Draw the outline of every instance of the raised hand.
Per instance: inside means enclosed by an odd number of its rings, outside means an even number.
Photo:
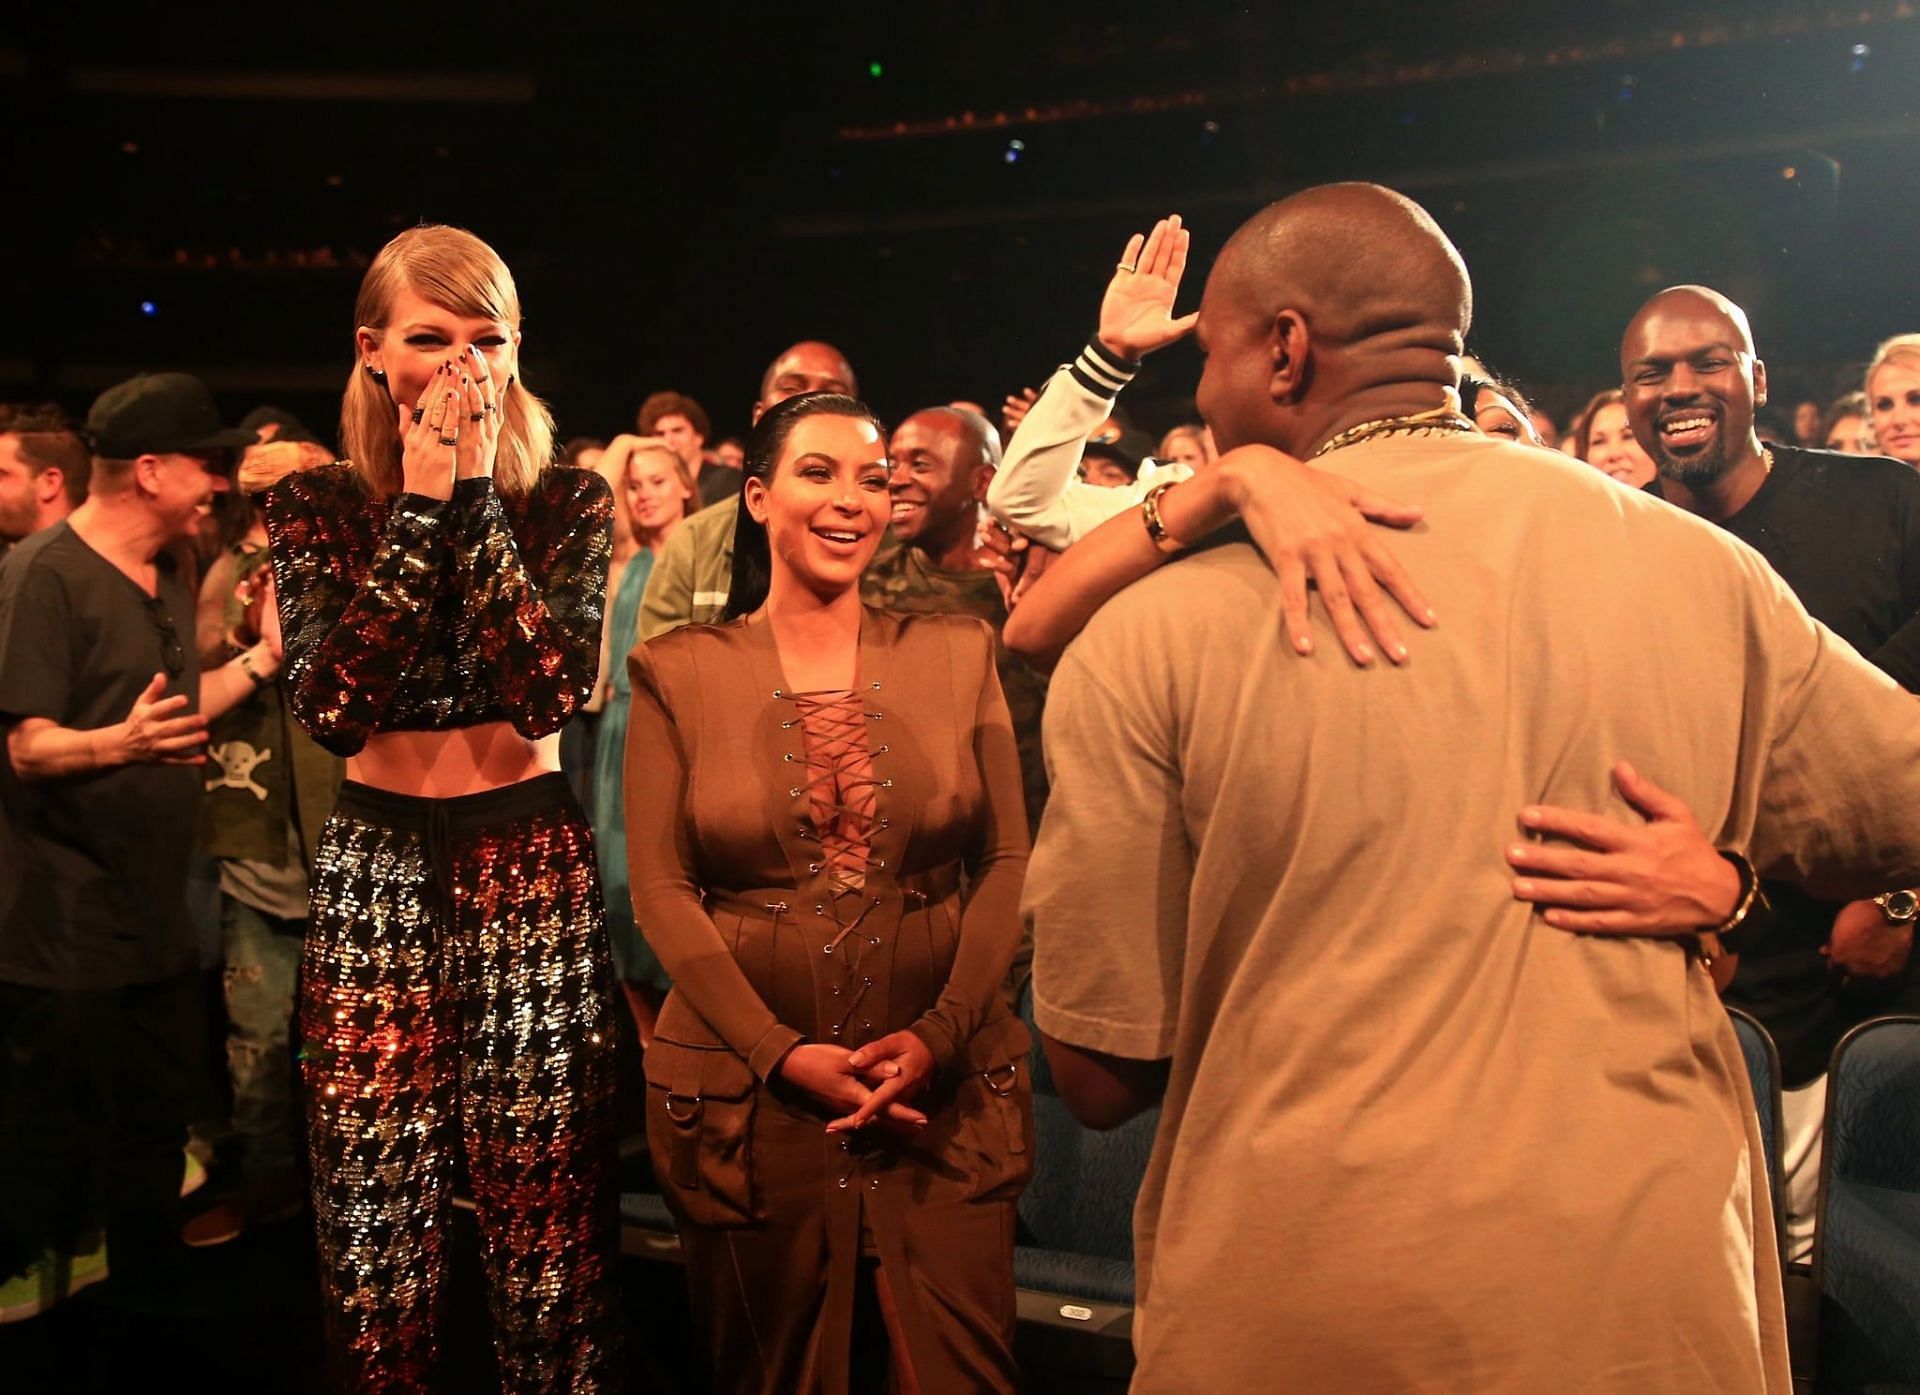
[[[1187,335],[1198,319],[1197,312],[1176,318],[1172,313],[1187,260],[1190,235],[1176,213],[1156,223],[1149,234],[1131,236],[1105,293],[1100,310],[1097,337],[1105,348],[1125,359],[1136,360]]]
[[[1622,762],[1613,767],[1613,780],[1621,795],[1648,820],[1638,825],[1596,814],[1550,806],[1523,809],[1519,820],[1526,829],[1562,841],[1512,844],[1506,858],[1516,873],[1513,896],[1545,907],[1543,918],[1552,926],[1573,932],[1673,936],[1693,933],[1719,925],[1734,909],[1740,896],[1740,873],[1714,849],[1686,804]]]
[[[491,477],[496,459],[499,436],[500,411],[489,369],[484,356],[470,344],[457,361],[461,394],[459,422],[455,450],[455,479]]]
[[[450,363],[443,363],[430,378],[412,408],[400,403],[398,426],[403,448],[402,467],[404,491],[443,501],[451,498],[459,430],[460,391]]]
[[[204,764],[208,737],[206,717],[199,713],[177,716],[190,702],[185,694],[163,697],[168,681],[166,674],[157,672],[142,693],[137,697],[125,720],[112,729],[117,764]]]

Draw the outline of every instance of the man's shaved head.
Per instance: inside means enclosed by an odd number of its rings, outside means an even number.
[[[1696,317],[1704,316],[1717,318],[1723,322],[1729,340],[1751,355],[1756,350],[1748,317],[1742,307],[1711,288],[1699,285],[1679,285],[1662,290],[1647,300],[1630,322],[1623,339],[1623,369],[1628,360],[1629,350],[1645,337],[1648,322],[1657,318]]]
[[[763,374],[759,401],[755,415],[789,397],[811,392],[826,391],[858,397],[858,385],[852,368],[845,355],[833,345],[820,341],[801,341],[786,349],[773,360]]]
[[[1442,405],[1458,377],[1458,360],[1471,319],[1471,283],[1460,255],[1430,215],[1406,197],[1374,184],[1348,183],[1314,187],[1270,205],[1242,226],[1220,252],[1203,296],[1199,334],[1210,361],[1201,386],[1201,407],[1223,450],[1255,441],[1298,450],[1345,412],[1342,404],[1377,406],[1382,416]]]
[[[1316,340],[1343,345],[1413,327],[1441,327],[1463,342],[1471,321],[1471,287],[1465,264],[1445,234],[1423,208],[1392,190],[1365,182],[1317,186],[1269,205],[1240,227],[1222,250],[1208,283],[1209,296],[1218,282],[1227,307],[1267,321],[1283,307],[1307,311]]]

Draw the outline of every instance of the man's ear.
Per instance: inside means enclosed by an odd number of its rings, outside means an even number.
[[[997,467],[990,463],[983,462],[974,468],[971,477],[971,498],[976,503],[985,503],[990,485],[997,472]]]
[[[1764,362],[1756,357],[1753,366],[1754,399],[1756,408],[1761,408],[1766,405],[1768,393],[1767,386],[1767,374]]]
[[[752,519],[763,526],[767,523],[769,513],[767,497],[769,492],[764,481],[755,476],[747,478],[743,491],[743,503]]]
[[[64,493],[65,487],[64,473],[58,466],[48,466],[43,468],[33,480],[35,498],[38,505],[44,507],[51,504]]]
[[[1272,361],[1269,389],[1269,397],[1277,403],[1295,400],[1305,391],[1310,371],[1311,337],[1306,321],[1298,310],[1282,309],[1275,317],[1269,333],[1269,350]]]
[[[142,454],[135,459],[131,476],[136,487],[146,494],[157,493],[161,475],[167,465],[165,459],[159,455],[149,454]]]

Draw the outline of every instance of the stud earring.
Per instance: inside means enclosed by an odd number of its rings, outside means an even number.
[[[386,373],[370,364],[366,364],[365,368],[368,375],[377,383],[384,385],[387,381]]]

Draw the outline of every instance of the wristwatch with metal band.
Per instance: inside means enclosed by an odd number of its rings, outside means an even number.
[[[1908,888],[1880,894],[1873,898],[1890,924],[1912,926],[1920,917],[1920,896]]]

